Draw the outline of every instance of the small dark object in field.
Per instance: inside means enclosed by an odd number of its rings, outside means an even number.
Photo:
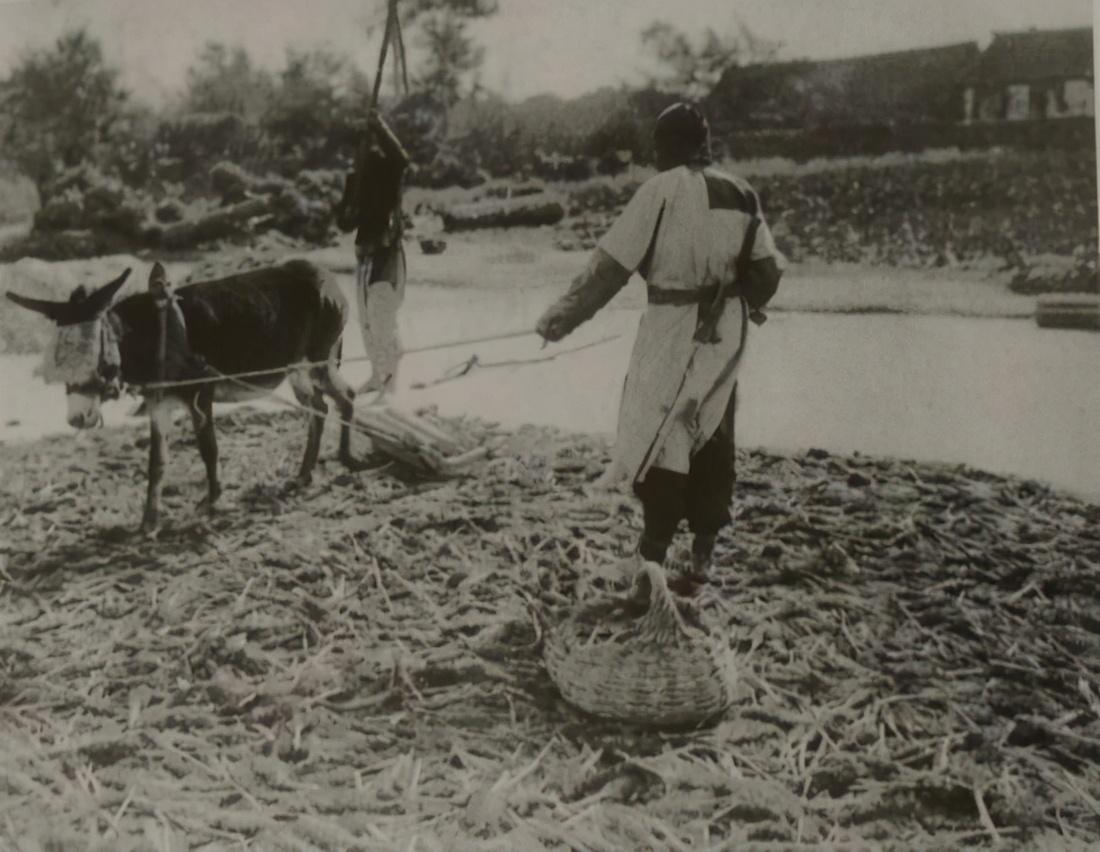
[[[871,481],[866,477],[861,474],[853,472],[848,478],[847,482],[848,486],[854,488],[865,487],[871,484]]]
[[[418,241],[424,254],[431,255],[440,254],[445,250],[447,245],[445,241],[440,239],[426,238],[422,238]]]

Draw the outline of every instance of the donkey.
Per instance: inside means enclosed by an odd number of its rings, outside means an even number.
[[[189,409],[209,487],[198,507],[211,512],[221,492],[217,469],[218,457],[212,403],[245,401],[275,390],[288,375],[297,401],[311,410],[304,457],[294,484],[309,485],[319,452],[329,396],[334,401],[342,422],[338,458],[349,467],[358,467],[351,453],[350,430],[355,392],[339,373],[343,332],[349,313],[348,303],[333,279],[308,261],[294,260],[282,264],[172,289],[161,263],[153,265],[147,290],[110,304],[131,271],[88,294],[79,286],[67,302],[44,301],[8,292],[7,297],[18,305],[46,316],[56,324],[55,338],[45,357],[44,379],[66,385],[68,423],[78,430],[102,425],[101,401],[118,398],[123,387],[141,392],[150,420],[151,436],[148,466],[148,486],[141,530],[153,534],[159,526],[161,489],[167,457],[165,433],[170,421],[170,406],[182,403]]]

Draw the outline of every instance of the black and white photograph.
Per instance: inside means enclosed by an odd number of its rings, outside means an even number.
[[[0,852],[189,852],[193,850],[832,852],[1081,851],[1100,849],[1100,322],[1094,2],[1074,0],[0,0]]]

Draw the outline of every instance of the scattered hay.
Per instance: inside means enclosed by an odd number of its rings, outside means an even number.
[[[446,422],[473,445],[504,437],[504,448],[473,477],[443,482],[345,472],[329,457],[312,488],[288,498],[280,490],[299,457],[300,419],[240,411],[219,420],[226,505],[214,519],[191,514],[204,475],[191,436],[176,435],[172,465],[188,465],[193,488],[165,487],[167,527],[155,543],[132,537],[145,483],[140,433],[121,429],[0,449],[0,737],[0,839],[19,848],[175,849],[208,848],[436,850],[790,848],[827,842],[855,849],[1037,848],[1047,842],[1068,849],[1100,836],[1100,510],[1035,485],[961,469],[811,452],[796,458],[742,452],[735,527],[719,542],[717,580],[694,596],[710,623],[726,625],[744,674],[739,701],[715,728],[664,734],[593,721],[565,706],[545,675],[521,591],[554,606],[586,597],[599,582],[587,569],[629,549],[640,522],[633,501],[587,499],[580,488],[599,474],[607,453],[597,442],[530,428],[501,437],[483,423]]]

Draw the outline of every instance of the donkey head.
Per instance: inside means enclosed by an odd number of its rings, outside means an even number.
[[[6,296],[17,305],[44,315],[55,323],[55,336],[45,352],[42,373],[47,383],[61,383],[65,384],[68,409],[67,420],[75,429],[102,425],[101,400],[118,398],[121,387],[121,367],[117,335],[106,314],[114,297],[131,272],[128,268],[118,278],[88,294],[83,286],[77,287],[66,302],[36,299],[9,292]]]

